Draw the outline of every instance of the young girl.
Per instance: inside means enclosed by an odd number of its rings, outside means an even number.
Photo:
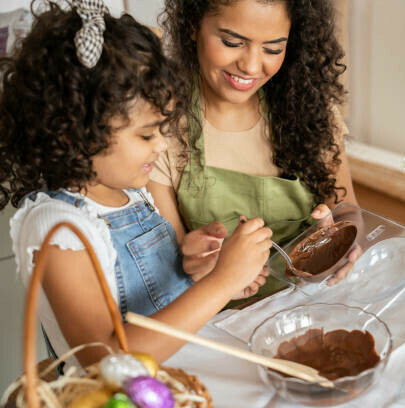
[[[214,220],[224,223],[227,230],[213,237],[219,240],[234,230],[242,213],[250,217],[261,216],[272,230],[274,242],[285,243],[292,239],[314,218],[322,218],[342,200],[356,204],[342,138],[347,131],[336,106],[342,102],[344,91],[338,80],[345,67],[341,61],[343,54],[335,38],[332,2],[328,0],[277,1],[241,0],[166,0],[163,24],[172,56],[180,63],[182,76],[187,79],[186,97],[189,102],[188,131],[182,143],[173,139],[167,152],[159,158],[148,185],[163,215],[174,227],[185,255],[184,264],[192,264],[195,281],[209,272],[215,264],[217,255],[212,254],[209,264],[198,257],[198,251],[190,250],[192,234],[183,239],[186,230],[194,230],[200,241],[212,238],[198,228]],[[270,277],[257,296],[272,294],[282,284]],[[332,285],[348,273],[346,267],[328,282]],[[189,146],[191,153],[186,157],[181,153],[183,144]]]
[[[175,74],[176,67],[162,56],[159,40],[151,31],[126,15],[116,19],[110,16],[100,0],[73,2],[73,9],[63,10],[50,2],[50,9],[37,17],[31,32],[11,58],[2,58],[0,65],[3,76],[0,106],[1,208],[10,200],[19,209],[11,221],[11,234],[18,268],[26,284],[30,276],[42,241],[51,227],[62,220],[69,221],[81,229],[95,248],[112,292],[123,316],[128,310],[147,315],[183,329],[197,331],[235,295],[249,285],[259,285],[265,282],[258,276],[269,254],[271,231],[257,218],[240,226],[224,246],[214,271],[195,285],[183,271],[175,234],[170,224],[161,217],[144,187],[157,158],[166,148],[166,140],[161,135],[174,131],[183,107],[181,100],[182,83]],[[92,341],[101,341],[117,349],[113,327],[89,257],[82,244],[69,230],[63,229],[54,237],[47,264],[39,309],[40,319],[57,354],[61,355],[71,347]],[[131,350],[151,352],[159,361],[165,360],[183,344],[179,341],[128,324],[126,328]],[[100,359],[102,350],[90,349],[80,353],[79,359],[84,366]]]

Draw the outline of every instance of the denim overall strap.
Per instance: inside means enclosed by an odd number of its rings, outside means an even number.
[[[175,233],[171,225],[155,211],[139,189],[140,195],[144,201],[134,203],[131,207],[115,210],[98,218],[104,220],[109,229],[112,242],[117,254],[114,270],[118,290],[120,311],[123,318],[128,310],[145,315],[150,315],[167,305],[191,286],[193,282],[183,271],[181,255],[178,247]],[[43,191],[49,196],[80,208],[85,204],[84,200],[73,196],[62,191]],[[31,193],[28,197],[34,201],[37,193]]]
[[[113,244],[117,252],[117,261],[115,265],[115,272],[117,279],[121,312],[123,317],[128,310],[145,315],[150,315],[169,304],[192,285],[192,280],[183,272],[181,255],[179,250],[175,233],[171,225],[153,209],[150,203],[144,201],[128,208],[107,214],[102,217],[109,227]]]

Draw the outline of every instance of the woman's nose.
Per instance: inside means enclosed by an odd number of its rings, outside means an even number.
[[[254,76],[260,74],[262,70],[262,58],[261,51],[260,51],[252,47],[244,50],[243,54],[240,57],[237,62],[237,66],[240,71],[245,74],[250,76]]]
[[[161,153],[167,150],[168,146],[168,144],[166,138],[159,133],[158,137],[157,137],[155,146],[154,147],[154,151],[157,153]]]

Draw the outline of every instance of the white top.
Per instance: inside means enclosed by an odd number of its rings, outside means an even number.
[[[117,255],[113,246],[108,226],[99,216],[124,209],[144,200],[137,191],[125,191],[129,199],[128,203],[121,207],[108,207],[99,204],[79,193],[74,193],[63,190],[61,191],[84,200],[84,204],[80,209],[59,199],[55,199],[42,192],[38,193],[35,201],[26,199],[21,207],[10,220],[10,233],[12,240],[12,248],[15,255],[17,270],[21,275],[24,285],[27,286],[33,269],[33,253],[39,250],[44,239],[49,230],[56,224],[62,221],[68,221],[81,230],[93,247],[103,270],[114,300],[118,303],[118,294],[114,271],[114,267]],[[61,331],[48,301],[41,288],[38,307],[39,317],[58,357],[70,349]],[[85,248],[79,238],[67,228],[61,228],[54,236],[51,241],[51,245],[57,245],[60,249],[81,250]],[[142,192],[153,205],[153,197],[143,187]],[[70,365],[74,361],[69,361]]]

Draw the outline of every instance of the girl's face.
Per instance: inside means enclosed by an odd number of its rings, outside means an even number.
[[[88,187],[91,191],[95,189],[99,192],[111,190],[120,190],[130,188],[139,188],[145,186],[149,179],[149,175],[160,153],[167,149],[167,143],[163,136],[159,133],[159,125],[162,120],[162,116],[149,104],[142,100],[138,100],[129,113],[130,123],[126,125],[122,118],[113,118],[110,123],[114,130],[112,135],[110,147],[106,150],[98,154],[93,157],[93,168],[97,175],[96,180]]]
[[[260,3],[255,0],[240,0],[228,6],[223,6],[214,14],[207,14],[202,18],[200,28],[195,37],[197,45],[197,54],[200,67],[205,95],[209,102],[211,98],[237,104],[246,102],[253,95],[279,70],[285,57],[287,42],[291,24],[284,1],[277,1],[267,4]]]

